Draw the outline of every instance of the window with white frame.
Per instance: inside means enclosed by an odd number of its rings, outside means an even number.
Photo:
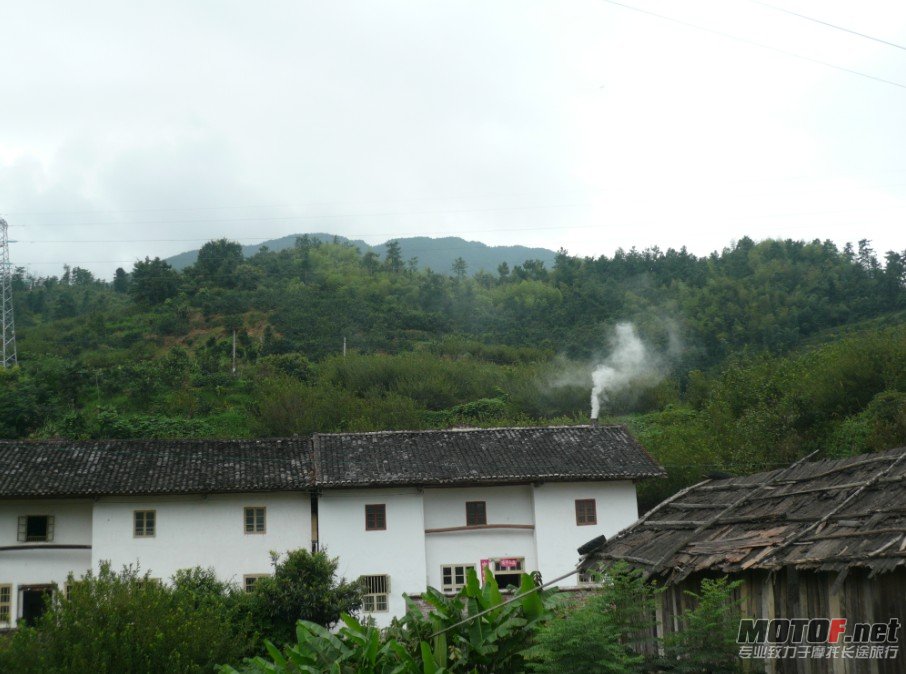
[[[156,510],[136,510],[134,513],[134,537],[154,537],[156,534]]]
[[[588,572],[580,572],[577,577],[578,585],[598,585],[598,580],[595,574]]]
[[[20,542],[49,542],[54,540],[54,516],[50,515],[24,515],[18,517],[18,523],[17,540]]]
[[[389,589],[390,583],[388,575],[368,575],[366,576],[361,576],[359,580],[364,589],[362,609],[366,612],[385,612],[389,610]]]
[[[525,569],[525,565],[524,558],[518,557],[504,557],[490,560],[491,564],[491,570],[500,589],[511,588],[518,588],[521,581],[521,575]]]
[[[11,608],[12,588],[12,584],[0,584],[0,625],[10,625],[11,621]]]
[[[444,565],[441,567],[442,571],[442,588],[444,592],[457,592],[465,586],[466,582],[467,569],[475,569],[475,564],[454,564],[452,565]]]
[[[255,584],[260,578],[268,577],[268,574],[249,574],[243,576],[243,588],[245,592],[253,592]]]
[[[266,507],[244,507],[244,530],[246,534],[266,533]]]

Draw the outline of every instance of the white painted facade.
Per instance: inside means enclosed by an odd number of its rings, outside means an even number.
[[[155,578],[168,579],[179,569],[197,566],[213,568],[221,579],[242,583],[244,576],[271,572],[270,552],[312,547],[313,540],[339,561],[338,574],[350,581],[364,575],[387,575],[390,583],[387,610],[370,614],[381,627],[406,611],[402,594],[419,595],[429,586],[441,589],[443,565],[470,565],[479,570],[483,560],[521,560],[523,571],[539,571],[547,581],[575,568],[578,547],[598,535],[611,536],[637,519],[636,490],[631,480],[443,488],[439,487],[409,488],[326,489],[318,494],[315,517],[309,492],[128,497],[104,497],[92,500],[0,500],[0,585],[12,585],[12,622],[22,614],[18,589],[24,586],[56,584],[61,589],[70,571],[78,577],[107,559],[115,568],[134,563]],[[16,541],[18,517],[28,515],[54,515],[54,539],[45,546]],[[155,511],[155,531],[152,537],[134,537],[134,514],[138,509]],[[266,532],[245,533],[244,508],[266,507]],[[365,507],[369,505],[384,504],[385,529],[366,530]],[[486,525],[466,526],[466,501],[485,502]],[[597,523],[577,524],[576,499],[594,499]],[[91,549],[56,549],[51,545],[83,545]],[[575,576],[560,585],[576,585]],[[30,545],[47,549],[14,549]]]
[[[245,575],[266,575],[272,571],[270,551],[283,551],[300,548],[310,549],[312,537],[311,502],[308,492],[165,496],[147,497],[106,497],[97,499],[0,501],[0,585],[12,585],[10,613],[13,625],[23,612],[22,591],[26,587],[52,585],[62,590],[69,572],[80,578],[90,569],[97,570],[101,561],[110,561],[114,569],[133,564],[152,577],[167,581],[177,570],[198,566],[214,569],[220,579],[243,585]],[[50,515],[54,517],[53,541],[25,542],[16,540],[19,516]],[[155,536],[139,537],[134,536],[134,512],[155,511]],[[265,532],[245,533],[244,507],[265,507]],[[68,549],[66,545],[82,545],[89,549]],[[0,622],[0,628],[12,626]]]
[[[94,568],[102,560],[110,561],[115,569],[138,562],[142,571],[162,580],[170,578],[177,570],[197,566],[214,569],[220,579],[242,585],[244,576],[268,574],[271,570],[270,551],[283,551],[300,548],[311,549],[310,496],[306,493],[196,495],[134,498],[109,497],[98,500],[93,507],[92,528],[94,532],[92,555]],[[133,515],[136,510],[154,510],[156,523],[154,537],[134,537],[133,532]],[[265,533],[245,533],[244,512],[245,507],[265,507]]]
[[[611,536],[638,519],[635,485],[630,481],[612,481],[451,488],[429,487],[421,489],[382,488],[323,492],[318,500],[319,544],[340,561],[339,573],[349,580],[364,575],[388,575],[390,579],[389,611],[370,614],[381,627],[406,610],[402,594],[419,595],[429,586],[442,589],[442,567],[446,565],[471,565],[481,574],[482,560],[519,559],[525,572],[539,571],[546,581],[573,570],[578,558],[577,548],[598,535]],[[382,503],[386,505],[386,530],[366,531],[365,505]],[[575,499],[595,499],[597,524],[579,525],[576,520]],[[487,526],[466,526],[466,505],[468,501],[484,501]],[[578,579],[575,575],[559,584],[563,587],[577,585]]]

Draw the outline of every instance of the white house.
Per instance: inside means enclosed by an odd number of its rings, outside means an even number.
[[[364,609],[382,626],[404,611],[403,593],[418,595],[429,585],[452,593],[462,586],[466,568],[490,568],[500,583],[518,582],[519,573],[537,571],[548,580],[574,568],[577,547],[597,535],[611,536],[637,519],[635,480],[663,475],[663,471],[623,427],[578,426],[402,432],[318,434],[309,438],[224,441],[4,441],[0,450],[0,629],[40,614],[44,594],[62,589],[70,571],[78,576],[108,559],[116,568],[131,563],[165,581],[180,567],[212,567],[221,578],[251,587],[256,578],[271,572],[270,552],[322,547],[339,559],[341,576],[361,579],[367,588]]]

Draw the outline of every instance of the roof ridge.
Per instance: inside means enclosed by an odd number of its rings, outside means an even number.
[[[316,433],[312,435],[325,437],[354,435],[356,436],[391,435],[398,434],[415,434],[479,432],[522,430],[526,431],[533,430],[592,429],[598,430],[603,429],[607,430],[618,429],[628,430],[625,424],[610,424],[602,425],[583,424],[567,425],[525,426],[481,427],[470,426],[439,429],[413,429],[370,431],[342,431],[338,432]]]

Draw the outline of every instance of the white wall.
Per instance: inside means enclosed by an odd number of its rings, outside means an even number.
[[[535,536],[538,555],[538,566],[544,581],[549,581],[573,569],[578,561],[577,547],[602,534],[609,538],[638,519],[637,499],[635,485],[629,481],[608,482],[545,483],[533,488],[535,519]],[[592,499],[596,501],[597,525],[576,525],[575,499]],[[578,583],[575,575],[559,584],[563,586],[573,586]]]
[[[466,526],[466,515],[465,502],[470,501],[485,501],[488,524],[518,524],[533,525],[532,487],[527,485],[508,486],[457,488],[425,488],[424,493],[425,529],[459,526]]]
[[[416,489],[387,488],[356,490],[328,490],[320,494],[318,508],[320,544],[330,556],[339,558],[338,574],[350,581],[364,575],[390,575],[389,611],[369,614],[379,627],[387,626],[392,618],[406,613],[402,593],[415,594],[425,591],[425,572],[424,519],[422,494]],[[365,504],[381,504],[386,506],[386,531],[365,531]]]
[[[0,501],[0,547],[30,545],[90,545],[92,541],[91,500],[53,500],[37,501]],[[19,585],[42,585],[55,583],[62,590],[68,574],[73,571],[79,577],[91,568],[91,550],[64,550],[50,548],[31,550],[0,550],[0,584],[12,584],[12,599],[11,614],[13,621],[20,616]],[[54,540],[47,543],[21,543],[17,541],[18,519],[22,515],[54,515]]]
[[[92,563],[95,568],[101,560],[109,560],[115,569],[138,562],[142,571],[149,571],[152,577],[167,580],[179,569],[197,566],[214,568],[219,578],[241,584],[244,575],[272,573],[270,551],[282,552],[299,548],[310,549],[311,537],[310,496],[303,493],[278,493],[128,498],[124,497],[104,497],[95,504],[93,515],[94,541]],[[156,510],[156,532],[154,537],[136,539],[133,535],[133,514],[135,510]],[[248,534],[244,532],[244,507],[266,506],[266,534]]]
[[[425,538],[427,573],[427,584],[437,589],[442,589],[441,566],[453,564],[473,564],[480,575],[480,560],[503,557],[521,557],[525,559],[525,571],[531,571],[538,568],[533,529],[518,529],[494,528],[428,533]],[[430,529],[466,526],[465,502],[470,501],[485,501],[488,525],[513,525],[532,526],[534,522],[532,487],[528,485],[458,488],[433,488],[424,490],[425,528]]]

